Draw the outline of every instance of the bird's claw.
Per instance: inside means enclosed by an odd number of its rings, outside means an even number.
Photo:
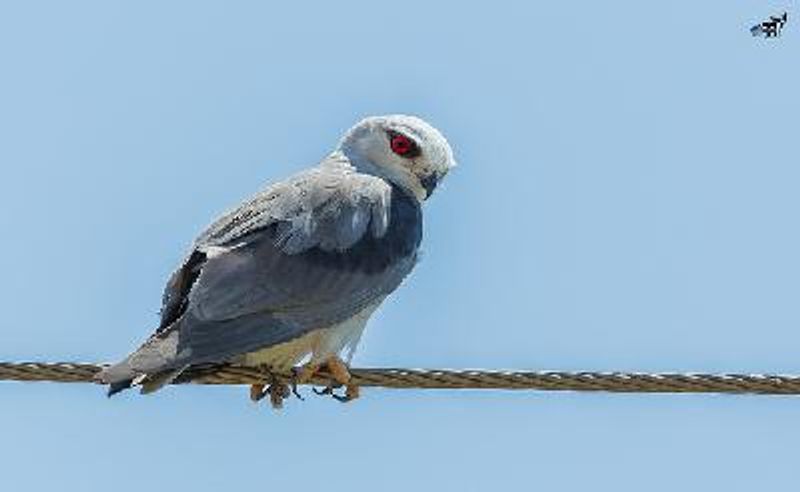
[[[297,394],[294,390],[290,390],[289,386],[281,381],[268,367],[262,368],[268,378],[269,384],[252,384],[250,390],[250,398],[252,402],[257,402],[269,395],[271,404],[274,409],[279,409],[283,407],[283,402],[294,392]]]
[[[334,395],[333,390],[336,388],[332,385],[329,385],[322,389],[323,390],[319,390],[316,388],[312,388],[312,391],[317,395],[323,396],[326,395]]]
[[[282,408],[284,400],[293,395],[300,400],[304,400],[298,389],[299,385],[307,383],[318,373],[322,365],[315,363],[310,363],[300,368],[293,368],[290,380],[288,384],[282,381],[266,366],[262,368],[268,383],[251,385],[250,392],[251,401],[257,402],[269,395],[272,406],[277,409]],[[344,362],[337,358],[332,358],[324,363],[326,371],[331,377],[331,383],[321,390],[312,387],[313,392],[318,395],[328,395],[340,402],[349,402],[359,397],[359,387],[353,384],[351,376]],[[344,394],[336,394],[335,390],[342,387],[346,388]]]
[[[352,383],[352,378],[346,365],[338,356],[327,360],[324,364],[326,370],[332,378],[331,382],[322,390],[313,389],[314,393],[318,395],[328,395],[340,402],[349,402],[359,397],[359,387]],[[299,381],[301,383],[309,381],[316,373],[320,367],[319,365],[309,365],[301,369]],[[345,386],[345,395],[337,395],[334,390],[342,387]]]
[[[359,395],[358,396],[358,391],[352,392],[351,387],[347,387],[344,395],[331,394],[331,397],[338,401],[342,403],[346,403],[356,399]]]
[[[298,379],[300,374],[297,368],[292,368],[291,374],[292,374],[290,382],[291,386],[291,391],[294,396],[300,400],[304,402],[304,397],[299,393],[298,388],[299,382],[298,384]]]
[[[265,397],[267,393],[265,390],[266,385],[262,384],[252,384],[250,387],[250,397],[251,401],[255,402],[259,401]]]
[[[289,386],[281,382],[274,382],[268,386],[266,391],[270,396],[270,401],[273,408],[278,409],[282,408],[284,400],[288,398],[291,394]]]
[[[345,395],[340,395],[336,394],[334,390],[342,387],[342,384],[331,384],[320,390],[313,388],[313,392],[317,395],[323,396],[328,395],[332,398],[340,402],[344,403],[350,401],[355,398],[347,396],[347,392]]]

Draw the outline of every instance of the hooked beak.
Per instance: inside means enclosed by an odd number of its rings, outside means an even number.
[[[436,188],[440,179],[437,173],[434,172],[420,179],[420,183],[426,192],[426,199],[430,197]]]

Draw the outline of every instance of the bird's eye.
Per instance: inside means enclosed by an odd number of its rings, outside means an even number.
[[[398,132],[388,132],[388,136],[391,150],[398,155],[405,158],[414,158],[420,154],[419,146],[410,138]]]

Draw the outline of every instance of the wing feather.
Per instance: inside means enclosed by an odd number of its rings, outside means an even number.
[[[320,166],[267,189],[216,221],[196,240],[191,254],[169,281],[165,290],[161,326],[153,337],[120,365],[128,364],[126,370],[117,367],[113,374],[150,374],[194,364],[225,361],[242,354],[288,341],[315,329],[345,320],[393,291],[414,266],[421,237],[421,212],[415,199],[379,178],[358,173],[343,159],[334,157]]]

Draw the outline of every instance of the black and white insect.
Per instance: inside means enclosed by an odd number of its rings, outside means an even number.
[[[779,16],[770,16],[768,20],[762,22],[750,28],[750,31],[753,36],[762,36],[767,38],[780,36],[783,28],[787,22],[788,18],[787,12],[785,12]]]

